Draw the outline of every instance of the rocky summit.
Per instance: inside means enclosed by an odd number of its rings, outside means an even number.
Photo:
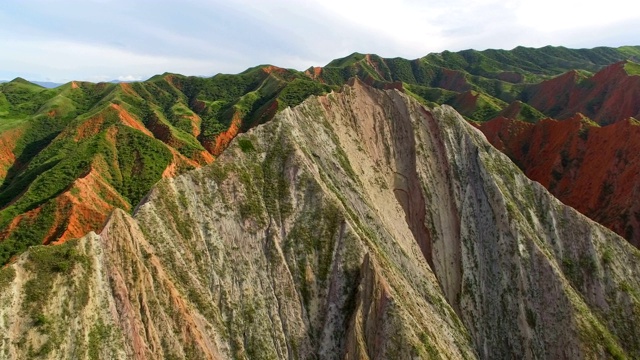
[[[449,106],[426,107],[398,89],[378,90],[356,80],[336,92],[308,98],[300,105],[282,110],[273,120],[236,137],[214,163],[158,182],[131,214],[116,208],[101,231],[57,246],[33,246],[0,272],[0,358],[180,359],[554,359],[639,358],[640,286],[640,252],[624,239],[557,200],[543,186],[528,179],[508,157],[491,146],[483,134]]]

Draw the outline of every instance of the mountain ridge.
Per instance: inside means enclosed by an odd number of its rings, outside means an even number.
[[[459,110],[469,121],[485,121],[499,115],[507,115],[533,122],[548,116],[518,98],[530,79],[544,79],[569,69],[562,66],[584,66],[575,76],[582,76],[613,60],[636,59],[640,47],[604,48],[575,50],[547,47],[542,49],[518,48],[511,51],[488,50],[482,51],[445,52],[410,61],[399,58],[386,59],[370,54],[353,54],[321,68],[312,68],[307,73],[265,65],[250,68],[237,75],[219,74],[209,78],[189,77],[168,73],[155,76],[145,82],[113,84],[107,83],[70,82],[56,89],[46,89],[22,82],[3,84],[0,89],[0,173],[3,177],[0,192],[0,262],[4,263],[31,245],[52,242],[58,243],[79,235],[64,231],[68,222],[74,222],[71,214],[87,212],[98,220],[88,223],[81,231],[97,230],[114,207],[133,209],[156,181],[211,162],[221,154],[235,136],[271,119],[285,108],[298,104],[311,95],[318,95],[335,90],[355,76],[378,88],[399,88],[428,105],[449,104]],[[79,208],[84,197],[96,200],[97,208]],[[100,184],[95,192],[78,183]],[[90,181],[79,181],[85,174],[91,174]],[[613,103],[626,97],[613,96]],[[636,78],[632,69],[627,77]],[[626,88],[622,86],[618,92],[623,94]]]
[[[634,324],[640,317],[640,299],[634,289],[639,289],[640,252],[618,236],[556,200],[541,185],[531,180],[450,107],[425,108],[411,97],[396,90],[377,90],[357,80],[337,93],[309,98],[297,107],[284,109],[275,119],[236,137],[214,163],[159,182],[131,215],[116,209],[100,235],[91,234],[56,247],[34,247],[0,273],[0,303],[0,325],[5,335],[1,351],[14,358],[36,355],[46,358],[69,357],[176,358],[290,358],[338,357],[343,358],[573,358],[636,357],[639,352]],[[21,308],[30,316],[19,316]]]

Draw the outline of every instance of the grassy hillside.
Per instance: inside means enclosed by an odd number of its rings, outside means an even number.
[[[29,246],[44,243],[59,243],[100,227],[114,207],[133,209],[159,179],[211,162],[237,133],[271,119],[276,112],[288,106],[295,106],[310,95],[326,93],[334,88],[308,79],[303,73],[269,66],[258,66],[237,75],[217,75],[208,79],[164,73],[145,82],[125,84],[73,82],[54,89],[46,89],[19,78],[0,86],[0,178],[0,264],[4,264],[13,256],[22,252]],[[85,214],[89,222],[76,219],[78,212]],[[97,198],[99,205],[87,203],[88,198]],[[79,228],[74,231],[67,231],[74,225]]]
[[[611,63],[627,60],[619,76],[632,79],[625,86],[636,87],[640,47],[604,48],[574,50],[552,47],[537,49],[519,47],[509,51],[500,50],[443,52],[412,60],[355,53],[344,58],[334,60],[322,68],[312,68],[303,72],[266,65],[257,66],[235,75],[221,74],[208,78],[194,77],[165,73],[143,82],[114,84],[104,83],[72,82],[50,90],[19,78],[0,85],[0,265],[32,245],[64,242],[92,230],[99,230],[109,213],[116,207],[132,210],[142,199],[157,180],[212,162],[236,135],[271,119],[280,110],[298,104],[311,95],[318,95],[338,89],[355,76],[374,86],[400,88],[426,104],[449,104],[471,121],[482,122],[501,116],[532,122],[551,115],[551,110],[536,105],[540,85],[564,79],[561,75],[569,71],[577,73],[567,84],[589,84],[592,77],[600,85],[593,87],[601,93],[610,87],[593,74]],[[633,101],[623,108],[634,111]],[[625,100],[622,96],[614,97],[612,102]]]
[[[319,75],[315,75],[314,70],[310,68],[307,72],[326,84],[341,84],[347,81],[350,77],[357,76],[369,84],[399,82],[408,90],[426,103],[450,104],[469,120],[480,121],[488,121],[515,102],[529,103],[529,95],[539,83],[550,80],[569,71],[578,71],[583,77],[588,78],[607,66],[620,61],[630,61],[625,68],[629,77],[636,73],[636,63],[640,61],[640,46],[630,46],[618,48],[571,49],[547,46],[539,49],[520,47],[510,50],[487,50],[483,51],[469,50],[454,52],[433,53],[421,58],[413,60],[398,58],[383,58],[378,56],[355,53],[343,58],[332,61],[319,71]],[[525,107],[526,114],[523,118],[534,120],[555,114],[546,110]],[[480,93],[481,96],[468,97],[468,92]]]

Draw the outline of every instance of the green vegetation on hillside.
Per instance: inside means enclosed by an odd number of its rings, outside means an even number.
[[[279,111],[299,104],[311,95],[319,95],[338,90],[354,76],[377,87],[401,83],[406,92],[428,105],[450,104],[470,120],[485,121],[511,110],[516,118],[532,122],[551,114],[528,105],[529,89],[536,84],[570,70],[577,70],[586,77],[606,65],[622,60],[635,61],[640,60],[640,47],[581,49],[577,50],[560,47],[530,48],[519,47],[512,50],[463,51],[435,53],[413,60],[355,53],[327,64],[315,79],[302,72],[265,65],[257,66],[235,75],[221,74],[206,78],[164,73],[146,81],[127,84],[72,82],[50,90],[18,78],[0,85],[0,137],[11,129],[17,138],[0,150],[6,157],[4,166],[6,173],[0,182],[0,265],[32,245],[42,243],[46,236],[53,241],[64,229],[52,229],[53,224],[65,224],[63,211],[56,202],[57,197],[72,188],[77,179],[95,169],[100,178],[134,208],[168,167],[176,164],[178,172],[209,161],[206,151],[218,154],[238,129],[242,132],[269,120]],[[624,67],[629,75],[640,75],[640,65],[629,61]],[[229,129],[232,123],[238,128],[225,136],[225,143],[218,142],[218,136]],[[242,151],[252,151],[249,143],[242,143]]]
[[[476,121],[487,121],[507,108],[508,104],[518,101],[523,103],[518,118],[527,121],[536,121],[541,118],[556,115],[558,111],[545,112],[534,108],[527,104],[532,91],[540,82],[574,70],[586,78],[606,66],[622,60],[635,61],[639,59],[640,47],[580,49],[571,49],[547,46],[539,49],[520,47],[510,50],[466,50],[458,52],[445,51],[441,53],[433,53],[419,59],[409,60],[398,58],[382,58],[375,55],[366,55],[355,53],[344,58],[331,61],[322,71],[321,80],[328,84],[337,85],[344,84],[350,77],[357,76],[364,81],[377,85],[397,81],[402,82],[406,90],[425,104],[448,104],[453,106],[468,119]],[[468,91],[473,91],[480,94],[474,103],[461,100],[460,96]],[[638,72],[634,63],[628,62],[625,68],[630,76]]]
[[[515,119],[527,122],[535,123],[539,120],[544,119],[546,116],[541,112],[529,105],[521,102],[519,102],[520,110],[518,114]]]
[[[295,79],[284,87],[278,96],[279,104],[279,110],[288,107],[292,107],[299,104],[311,95],[319,95],[330,92],[331,88],[327,86],[310,80],[300,79]]]
[[[171,152],[159,141],[153,141],[147,136],[139,132],[120,125],[116,141],[118,150],[117,155],[121,182],[114,184],[115,188],[133,205],[137,204],[157,181],[160,180],[163,172],[170,162],[172,158]]]
[[[331,91],[331,87],[312,81],[301,72],[260,65],[237,75],[217,75],[211,78],[188,77],[172,74],[159,75],[145,82],[122,85],[117,84],[74,82],[52,89],[46,89],[21,79],[0,85],[0,134],[11,129],[20,129],[20,137],[9,151],[16,157],[0,185],[0,233],[4,234],[0,244],[0,264],[6,263],[10,258],[43,241],[55,241],[65,229],[53,227],[66,224],[64,217],[71,215],[56,202],[56,198],[73,187],[75,181],[93,169],[133,208],[160,178],[167,167],[174,161],[173,148],[185,158],[197,162],[201,153],[206,152],[205,142],[215,139],[217,134],[228,129],[234,117],[239,117],[242,131],[268,120],[280,109],[298,104],[311,95],[318,95]],[[133,122],[147,128],[147,134],[136,128]],[[187,169],[182,162],[178,170]]]
[[[628,75],[635,76],[640,76],[640,64],[632,62],[627,62],[624,66],[624,68]]]

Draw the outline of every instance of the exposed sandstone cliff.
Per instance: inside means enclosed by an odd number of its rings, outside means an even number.
[[[271,122],[237,137],[214,164],[161,182],[147,196],[131,216],[116,209],[99,237],[93,234],[60,247],[36,247],[0,273],[0,328],[3,334],[0,354],[19,359],[39,352],[43,357],[168,358],[335,358],[355,359],[457,358],[599,358],[640,356],[635,325],[640,319],[639,298],[640,253],[621,238],[556,200],[542,186],[527,179],[510,161],[449,107],[428,109],[396,90],[375,90],[357,82],[337,93],[310,99],[294,109],[286,109]],[[42,272],[36,261],[52,251],[67,251],[47,258],[46,292],[33,298],[31,281]]]

